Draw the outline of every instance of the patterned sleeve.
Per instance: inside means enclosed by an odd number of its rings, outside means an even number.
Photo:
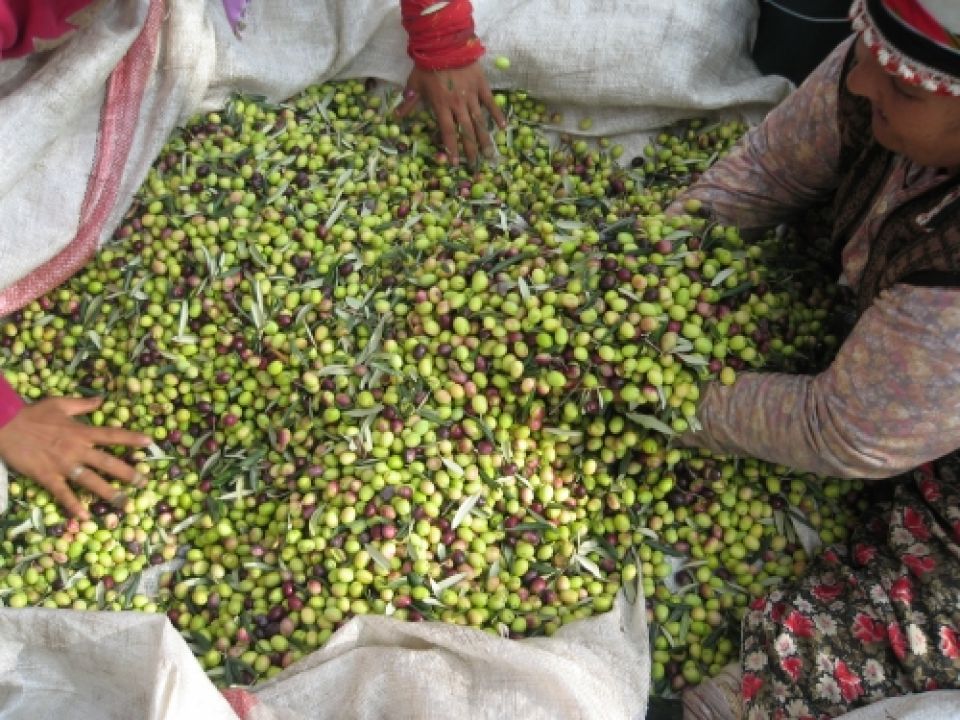
[[[796,213],[828,198],[839,182],[838,167],[841,146],[838,122],[838,88],[845,58],[852,42],[852,37],[836,48],[796,91],[770,112],[760,125],[749,132],[727,157],[705,173],[669,210],[680,213],[680,202],[690,198],[699,199],[715,218],[722,222],[739,225],[743,229],[771,227],[787,220]]]
[[[960,289],[897,285],[883,293],[862,316],[830,368],[816,376],[744,373],[731,387],[709,384],[699,409],[703,431],[683,435],[682,444],[704,447],[719,452],[755,457],[824,475],[871,478],[892,476],[953,451],[960,443]]]

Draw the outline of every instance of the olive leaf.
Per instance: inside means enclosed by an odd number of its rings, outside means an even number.
[[[370,556],[373,561],[382,569],[387,572],[392,571],[392,566],[390,562],[382,552],[372,543],[366,543],[364,548]]]
[[[482,495],[475,493],[464,498],[450,523],[451,529],[456,529],[470,513],[476,505]]]
[[[625,414],[628,419],[644,428],[655,431],[667,436],[672,436],[676,434],[673,429],[655,417],[650,415],[629,412]]]
[[[711,287],[716,287],[723,284],[726,279],[736,272],[735,268],[729,267],[722,270],[715,275],[710,284]]]

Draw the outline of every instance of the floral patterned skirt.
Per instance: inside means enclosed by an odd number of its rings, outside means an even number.
[[[742,656],[744,709],[747,720],[793,718],[828,719],[883,698],[928,690],[960,688],[960,484],[957,456],[920,469],[898,483],[891,501],[879,507],[877,516],[854,534],[848,546],[828,548],[812,565],[809,573],[797,583],[754,601],[744,619]]]

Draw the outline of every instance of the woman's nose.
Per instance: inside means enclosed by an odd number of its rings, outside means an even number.
[[[869,51],[862,47],[858,47],[854,65],[848,73],[846,83],[848,90],[852,93],[872,101],[876,99],[879,86],[878,81],[880,68],[876,60]]]

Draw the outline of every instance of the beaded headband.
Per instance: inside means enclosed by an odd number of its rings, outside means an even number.
[[[855,0],[849,12],[853,27],[859,34],[867,47],[886,71],[899,77],[904,81],[938,95],[960,96],[960,4],[953,0]]]

